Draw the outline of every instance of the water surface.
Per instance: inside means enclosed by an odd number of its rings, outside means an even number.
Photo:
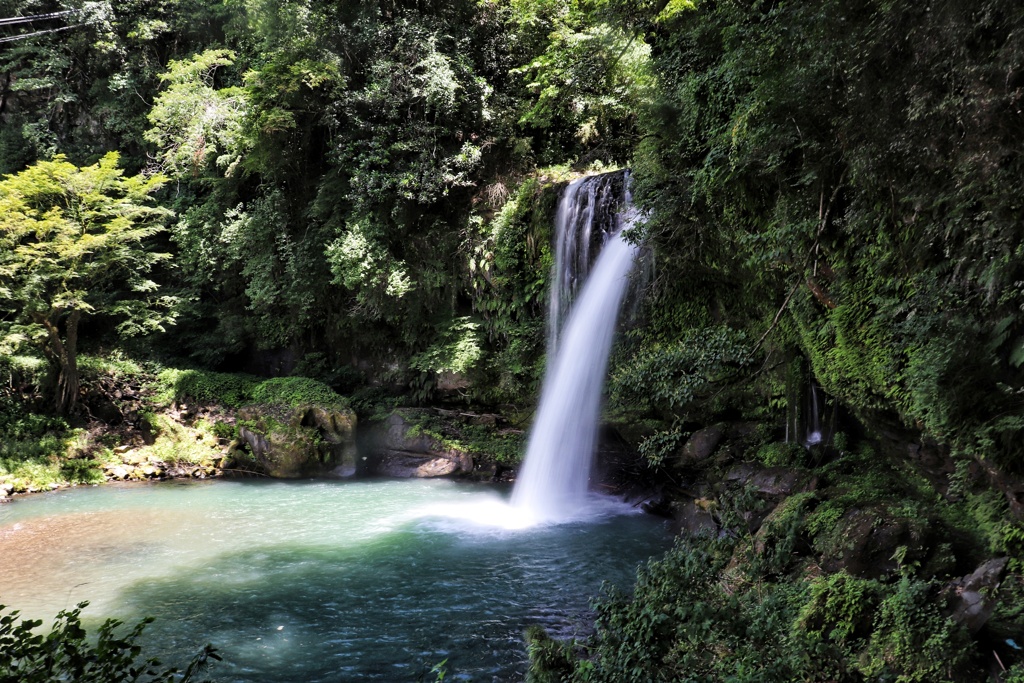
[[[520,681],[525,670],[522,631],[537,622],[564,636],[585,631],[589,618],[588,603],[605,579],[628,588],[638,563],[665,550],[671,540],[662,523],[605,500],[591,507],[586,519],[566,524],[521,528],[500,492],[480,486],[421,480],[354,482],[186,482],[82,488],[25,498],[0,508],[0,602],[48,622],[57,611],[85,599],[92,602],[84,615],[95,620],[111,616],[131,621],[150,614],[158,619],[146,632],[147,651],[168,662],[182,663],[206,642],[212,642],[226,659],[211,672],[218,681],[258,683],[277,681],[431,681],[430,666],[448,658],[449,681]]]

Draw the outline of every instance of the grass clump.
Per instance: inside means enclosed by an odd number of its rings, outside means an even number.
[[[182,424],[165,415],[157,414],[148,418],[156,428],[156,437],[154,443],[138,450],[138,455],[148,460],[153,460],[169,464],[183,464],[211,466],[220,456],[221,451],[218,437],[214,424],[200,419],[190,426]]]

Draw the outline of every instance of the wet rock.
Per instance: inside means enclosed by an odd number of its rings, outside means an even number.
[[[761,464],[750,462],[740,462],[731,467],[726,473],[724,479],[728,482],[733,482],[738,484],[744,486],[751,481],[753,477],[765,469]]]
[[[674,518],[675,508],[673,501],[668,495],[663,494],[658,496],[650,498],[646,500],[632,501],[627,497],[625,502],[633,502],[634,507],[639,506],[641,510],[648,514],[668,519]]]
[[[683,467],[700,463],[704,461],[712,455],[724,436],[726,430],[724,425],[714,425],[695,431],[689,438],[680,451],[677,460],[677,465]]]
[[[378,473],[387,476],[402,478],[426,478],[446,476],[462,471],[460,463],[455,460],[444,457],[436,457],[393,451],[386,454],[380,461]]]
[[[1004,557],[990,560],[982,564],[971,574],[951,584],[951,618],[967,627],[972,632],[978,632],[990,618],[998,603],[997,592],[1009,559]]]
[[[146,462],[147,458],[142,452],[136,450],[128,452],[122,454],[122,461],[127,464],[138,465],[144,462]]]
[[[151,464],[144,464],[140,469],[144,477],[149,478],[159,477],[163,475],[163,470],[159,467],[155,465]]]
[[[790,495],[803,487],[807,480],[806,474],[801,471],[783,467],[772,467],[760,471],[753,475],[749,481],[749,485],[762,494],[776,497],[780,496],[784,497]]]

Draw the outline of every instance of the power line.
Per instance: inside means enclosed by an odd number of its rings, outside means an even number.
[[[35,21],[41,21],[53,19],[70,14],[81,12],[81,8],[37,15],[17,17],[5,18],[0,19],[0,26],[14,25],[24,23],[29,23]]]
[[[58,32],[80,27],[96,23],[98,21],[91,21],[74,25],[39,31],[30,33],[4,37],[0,37],[0,43],[12,42],[46,34]]]

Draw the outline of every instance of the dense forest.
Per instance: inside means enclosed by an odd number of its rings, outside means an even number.
[[[370,421],[397,406],[447,406],[528,416],[534,406],[544,366],[553,215],[561,187],[577,176],[627,168],[644,221],[629,237],[643,248],[644,274],[612,360],[605,418],[647,465],[643,475],[677,514],[682,504],[710,509],[720,534],[684,536],[673,550],[640,572],[635,595],[611,593],[598,599],[596,635],[573,643],[528,633],[532,681],[1024,681],[1019,644],[1024,641],[1024,326],[1024,6],[1017,2],[642,0],[224,0],[113,0],[88,3],[2,0],[0,14],[0,480],[11,492],[103,476],[87,458],[113,447],[95,428],[132,383],[152,384],[150,401],[232,404],[275,378],[307,378],[306,390],[333,389]],[[693,463],[686,445],[710,428],[720,430],[737,457],[814,478],[781,496],[728,476],[732,462]],[[989,558],[998,558],[999,595],[979,623],[959,617],[952,594]],[[821,417],[825,442],[807,448],[791,439]],[[879,543],[862,567],[848,550]],[[501,460],[513,464],[517,456],[498,438]]]

